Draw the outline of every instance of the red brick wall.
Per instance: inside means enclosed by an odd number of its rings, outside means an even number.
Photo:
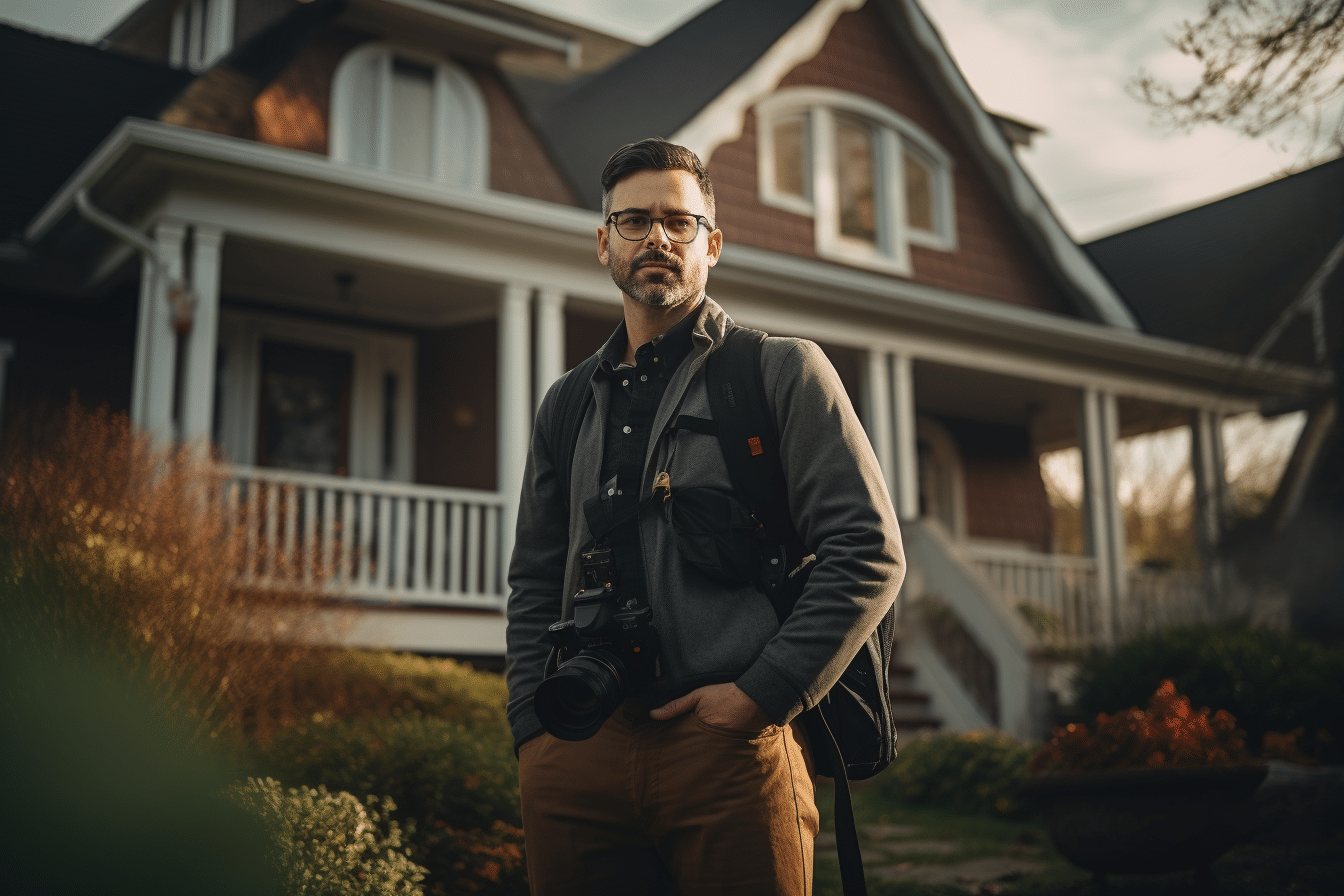
[[[815,86],[842,90],[881,102],[917,124],[950,154],[954,162],[954,188],[958,249],[951,253],[912,246],[913,281],[993,299],[1070,314],[1067,301],[1036,260],[950,122],[898,44],[887,21],[871,6],[840,16],[818,56],[796,67],[782,79],[780,87]],[[753,112],[747,113],[741,138],[716,150],[708,165],[715,184],[719,222],[727,240],[816,259],[812,219],[761,204],[758,197],[756,120]]]
[[[333,75],[344,56],[369,37],[333,27],[315,39],[253,103],[256,139],[264,143],[326,155],[329,151],[330,98]],[[490,189],[568,205],[579,204],[496,71],[470,64],[466,68],[480,90],[487,109],[490,133]]]
[[[939,418],[956,442],[963,464],[967,534],[971,537],[1017,541],[1046,552],[1052,549],[1052,515],[1038,460],[1026,428],[951,418]]]
[[[497,325],[494,319],[438,330],[421,332],[418,336],[416,483],[488,490],[496,488],[497,458]]]

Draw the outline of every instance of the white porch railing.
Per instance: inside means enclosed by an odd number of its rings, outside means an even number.
[[[380,602],[408,602],[499,609],[504,605],[504,558],[500,556],[501,496],[492,492],[417,485],[270,469],[228,467],[222,485],[222,512],[241,525],[248,541],[245,563],[239,574],[242,584],[263,589],[317,588],[331,595]]]
[[[1058,647],[1085,647],[1101,645],[1102,623],[1095,561],[1092,557],[1040,553],[1019,549],[972,543],[967,549],[976,567],[1009,605],[1023,613],[1046,645]],[[1129,569],[1127,576],[1127,593],[1117,613],[1117,641],[1142,632],[1149,632],[1172,626],[1207,621],[1211,618],[1204,579],[1201,573],[1181,570]]]
[[[966,548],[977,569],[1006,601],[1010,607],[1020,611],[1045,644],[1057,647],[1084,647],[1097,643],[1102,630],[1101,625],[1096,565],[1093,558],[1069,555],[1038,553],[1020,549],[970,543]]]
[[[1120,617],[1121,638],[1144,632],[1156,631],[1166,627],[1211,621],[1213,616],[1208,599],[1207,585],[1203,575],[1197,571],[1136,568],[1128,571],[1128,593]]]

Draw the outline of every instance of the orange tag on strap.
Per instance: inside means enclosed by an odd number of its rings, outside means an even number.
[[[751,456],[758,456],[764,453],[760,438],[758,437],[750,437],[748,440]]]

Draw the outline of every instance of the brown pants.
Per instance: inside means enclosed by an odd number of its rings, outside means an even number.
[[[520,751],[520,779],[528,872],[533,896],[560,894],[710,894],[807,896],[811,893],[814,839],[818,829],[812,760],[799,722],[754,733],[709,726],[691,713],[669,721],[651,721],[631,700],[589,741],[566,742],[545,734],[524,744]]]

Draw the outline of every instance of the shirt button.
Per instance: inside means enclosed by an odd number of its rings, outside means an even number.
[[[630,434],[632,431],[631,427],[627,425],[623,427],[623,432],[626,434]]]
[[[625,386],[629,386],[629,381],[628,379],[622,381],[622,385]]]
[[[640,378],[641,382],[645,382],[648,378],[647,375],[641,375]]]
[[[611,496],[615,494],[615,489],[609,489],[608,492],[608,496]]]
[[[653,360],[654,363],[657,363],[659,359],[658,357],[654,357]]]

